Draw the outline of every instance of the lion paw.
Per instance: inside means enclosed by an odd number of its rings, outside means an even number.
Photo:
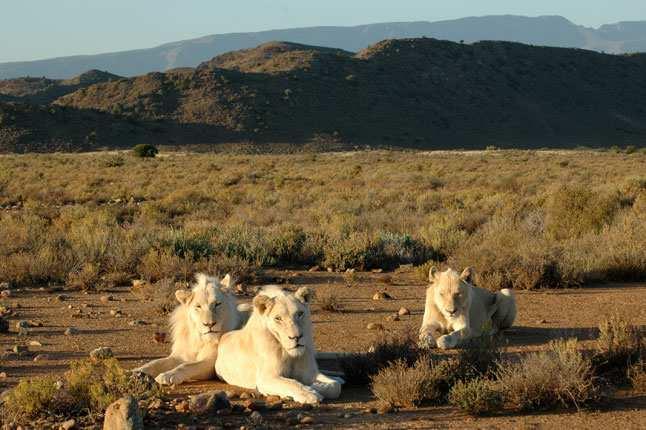
[[[426,333],[425,334],[421,334],[419,338],[419,346],[424,349],[430,349],[436,347],[436,341],[430,334]]]
[[[450,349],[455,347],[457,343],[454,337],[450,335],[443,335],[437,339],[437,346],[441,349]]]
[[[341,393],[341,384],[335,380],[335,381],[324,383],[326,382],[313,382],[312,386],[315,390],[323,395],[323,397],[331,399],[335,399],[339,397]]]
[[[158,384],[163,385],[175,385],[180,384],[184,381],[177,373],[173,372],[163,372],[156,377],[155,380]]]
[[[317,404],[321,402],[324,398],[319,392],[312,388],[307,386],[303,388],[302,392],[294,396],[293,397],[294,401],[304,404]]]

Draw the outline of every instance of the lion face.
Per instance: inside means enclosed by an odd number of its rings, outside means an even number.
[[[179,302],[186,307],[189,321],[197,333],[206,340],[217,340],[222,333],[228,329],[228,322],[231,317],[229,308],[225,294],[222,290],[222,286],[217,278],[208,277],[205,282],[198,282],[191,291],[183,290],[176,291],[176,297]]]
[[[301,288],[295,293],[283,291],[275,294],[267,295],[261,293],[254,298],[254,307],[262,316],[269,331],[279,342],[286,353],[292,357],[299,357],[305,354],[312,344],[311,317],[309,307],[310,293],[307,288]]]
[[[439,272],[434,266],[429,270],[429,279],[434,289],[434,300],[436,305],[442,314],[448,319],[452,319],[467,313],[470,300],[471,289],[469,283],[471,279],[473,272],[471,268],[467,268],[460,274],[450,268],[443,272]]]

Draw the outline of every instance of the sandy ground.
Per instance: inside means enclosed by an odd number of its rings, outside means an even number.
[[[101,293],[51,292],[33,289],[15,292],[3,303],[17,308],[18,315],[11,316],[11,334],[0,334],[0,348],[4,354],[0,362],[0,372],[6,372],[6,378],[0,380],[0,390],[12,387],[20,378],[65,371],[70,360],[86,357],[89,351],[100,346],[110,346],[125,367],[133,367],[168,353],[170,345],[153,342],[153,333],[167,330],[165,318],[160,312],[158,303],[142,301],[125,288]],[[365,329],[369,322],[379,322],[391,334],[418,329],[422,318],[425,288],[411,271],[378,274],[370,273],[355,274],[349,287],[347,275],[323,272],[272,272],[294,286],[306,285],[313,288],[319,297],[334,293],[343,304],[343,312],[322,312],[316,303],[312,306],[316,345],[320,351],[362,351],[384,333]],[[646,394],[627,391],[618,391],[612,403],[598,410],[566,411],[524,415],[504,415],[482,418],[472,418],[450,407],[431,407],[382,415],[370,413],[369,409],[378,406],[367,388],[350,387],[345,389],[340,399],[308,412],[315,420],[309,427],[326,428],[478,428],[581,428],[628,429],[646,428]],[[521,291],[517,293],[519,315],[514,327],[506,333],[507,348],[511,353],[542,349],[550,339],[567,336],[581,339],[583,348],[590,347],[597,334],[596,327],[604,317],[619,311],[636,325],[646,325],[646,284],[614,284],[567,290]],[[208,422],[172,410],[148,423],[154,428],[175,428],[180,423],[202,426],[209,424],[228,425],[238,427],[246,422],[244,417],[216,418]],[[180,399],[188,395],[226,387],[221,382],[209,381],[165,389],[168,394]],[[293,410],[264,412],[265,421],[270,427],[283,428]],[[17,320],[28,320],[43,325],[32,329],[29,336],[18,337],[15,326]],[[28,346],[30,353],[19,355],[10,352],[15,345],[28,345],[30,341],[39,341],[43,346]],[[403,307],[410,309],[412,315],[402,317],[400,321],[386,321],[386,317]],[[378,291],[387,291],[395,299],[375,301],[371,297]],[[68,327],[76,327],[80,333],[68,337],[64,333]],[[115,300],[101,303],[100,296],[111,294]],[[111,316],[110,310],[120,310],[122,317]],[[133,326],[128,323],[140,319],[146,324]],[[334,363],[322,363],[323,367],[332,368]],[[57,297],[60,293],[66,295],[61,302]]]

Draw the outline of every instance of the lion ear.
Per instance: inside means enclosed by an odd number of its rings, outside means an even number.
[[[431,283],[435,281],[438,274],[438,270],[435,266],[431,266],[430,270],[429,268],[429,273],[428,278],[429,276],[429,282],[431,282]]]
[[[460,280],[469,283],[473,283],[473,280],[475,276],[475,270],[471,267],[466,267],[463,271],[460,276]]]
[[[188,303],[191,299],[193,294],[191,290],[180,289],[175,292],[175,296],[179,303],[184,304]]]
[[[253,305],[258,311],[261,315],[269,311],[273,306],[275,301],[273,297],[269,297],[262,294],[260,294],[253,298]]]
[[[305,287],[301,287],[295,292],[295,296],[298,300],[304,304],[309,304],[313,297],[313,293],[309,288]]]

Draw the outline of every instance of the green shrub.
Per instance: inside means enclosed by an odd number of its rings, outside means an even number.
[[[427,381],[430,377],[431,373],[431,368],[428,362],[419,359],[412,367],[403,360],[396,360],[380,370],[376,375],[372,376],[370,385],[372,393],[380,402],[393,407],[415,407],[420,405],[425,399],[425,389]]]
[[[142,158],[153,158],[157,155],[159,151],[154,145],[150,144],[138,144],[133,148],[133,152],[135,156]]]
[[[449,402],[450,404],[463,410],[472,415],[484,415],[491,414],[501,409],[503,402],[503,398],[498,385],[496,382],[485,378],[477,378],[466,381],[458,381],[451,389],[449,395]]]
[[[23,380],[13,389],[9,393],[5,400],[3,407],[9,418],[16,420],[34,418],[40,415],[48,412],[55,413],[65,406],[61,398],[57,379],[53,376],[45,376],[43,377]]]

